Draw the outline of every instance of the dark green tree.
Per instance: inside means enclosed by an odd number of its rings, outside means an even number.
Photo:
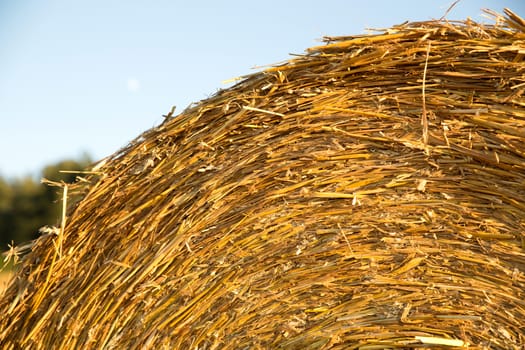
[[[9,181],[0,178],[0,250],[5,251],[12,242],[16,245],[29,241],[38,237],[40,228],[46,225],[58,225],[62,207],[61,201],[62,195],[62,188],[37,181],[30,176]],[[83,171],[92,162],[87,155],[77,160],[66,160],[44,167],[41,172],[42,177],[52,182],[69,184],[74,182],[78,174],[73,171]]]

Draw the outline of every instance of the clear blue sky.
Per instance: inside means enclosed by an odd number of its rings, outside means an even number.
[[[227,1],[193,1],[40,0],[0,0],[0,175],[6,177],[37,175],[42,166],[69,157],[77,157],[87,151],[95,160],[111,154],[142,132],[160,123],[172,105],[176,105],[178,113],[190,104],[206,98],[221,88],[226,88],[224,80],[254,72],[253,68],[286,60],[289,53],[301,53],[308,47],[319,44],[318,39],[325,35],[346,35],[362,33],[368,28],[383,28],[409,20],[427,20],[441,17],[453,0],[373,0]],[[446,18],[451,19],[471,19],[488,22],[481,16],[481,8],[490,8],[501,12],[505,6],[525,17],[524,0],[461,0]]]

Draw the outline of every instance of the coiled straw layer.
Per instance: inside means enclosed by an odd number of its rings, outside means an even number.
[[[37,239],[0,304],[0,344],[3,349],[280,349],[395,349],[421,348],[522,349],[525,344],[525,97],[525,21],[507,9],[505,17],[496,16],[496,25],[461,22],[433,21],[403,24],[372,35],[327,38],[324,46],[315,47],[285,63],[254,74],[146,132],[128,146],[94,168],[89,185],[77,185],[87,193],[77,205],[71,206],[62,228]]]

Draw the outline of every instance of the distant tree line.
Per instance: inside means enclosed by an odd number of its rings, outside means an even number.
[[[17,245],[38,238],[40,228],[47,225],[58,226],[62,208],[62,191],[60,187],[48,185],[33,177],[28,176],[23,178],[5,179],[0,176],[0,251],[6,251],[11,244]],[[91,162],[89,155],[85,155],[78,160],[65,160],[44,167],[40,174],[42,178],[59,183],[73,183],[78,174],[60,171],[75,171],[84,170]]]

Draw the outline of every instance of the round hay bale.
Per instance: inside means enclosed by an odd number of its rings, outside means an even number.
[[[371,35],[326,38],[326,42],[287,62],[252,75],[144,133],[124,149],[95,167],[89,184],[76,187],[86,192],[81,202],[70,206],[65,226],[38,238],[0,303],[0,346],[4,349],[342,349],[447,348],[469,346],[474,349],[523,349],[525,345],[525,98],[525,21],[509,11],[493,25],[439,21],[408,23]]]

